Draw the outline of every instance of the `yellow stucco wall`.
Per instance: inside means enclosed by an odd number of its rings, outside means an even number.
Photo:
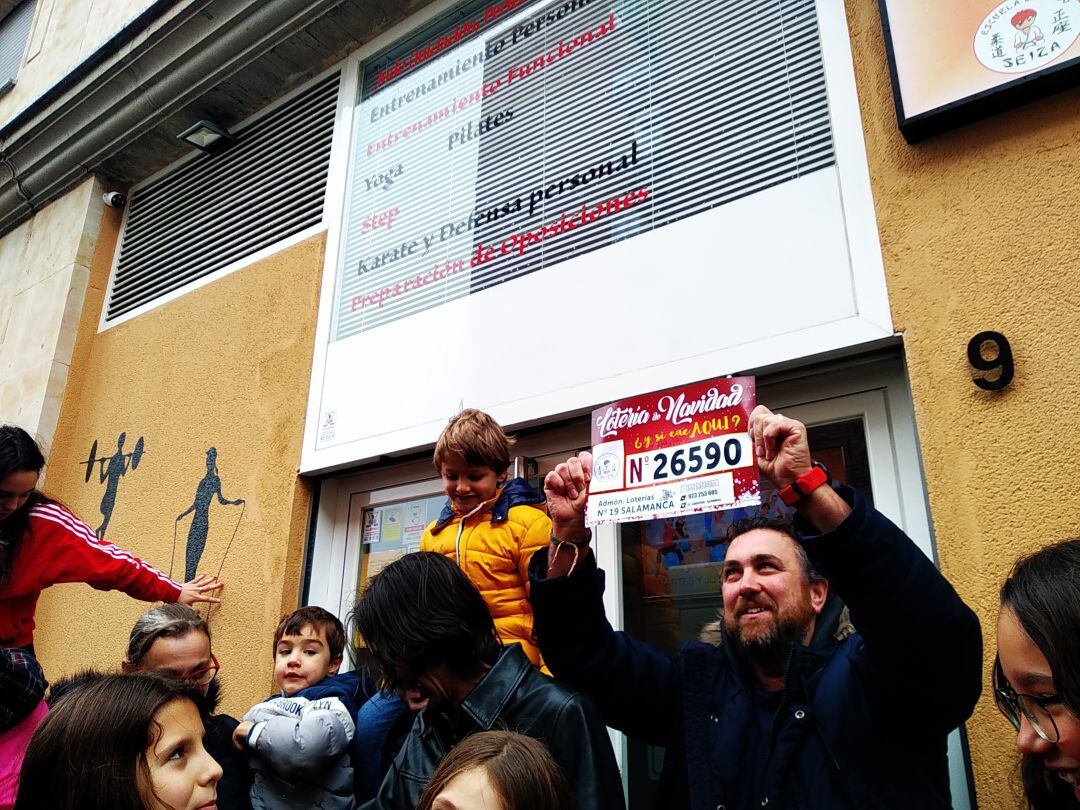
[[[1080,397],[1080,293],[1071,277],[1080,263],[1080,244],[1073,202],[1080,187],[1080,142],[1077,138],[1080,91],[1073,90],[909,147],[897,129],[877,0],[848,0],[848,15],[893,319],[904,340],[936,541],[942,569],[982,620],[986,643],[984,696],[968,729],[980,808],[1018,808],[1014,736],[988,695],[997,608],[997,589],[1017,556],[1055,540],[1080,534],[1080,501],[1072,460],[1080,427],[1080,410],[1072,406]],[[1002,393],[986,393],[973,386],[965,352],[968,339],[985,329],[999,330],[1010,340],[1016,360],[1016,380]]]
[[[247,499],[246,510],[213,502],[206,548],[199,570],[216,573],[238,520],[239,525],[220,574],[227,584],[224,604],[213,612],[214,649],[223,666],[224,708],[240,714],[272,688],[272,633],[281,614],[297,606],[310,491],[297,477],[325,237],[316,236],[99,335],[97,325],[119,223],[119,212],[107,209],[99,248],[94,255],[87,298],[55,441],[49,459],[47,489],[95,528],[101,523],[99,505],[105,489],[96,472],[85,484],[83,462],[96,438],[101,452],[115,452],[118,433],[127,431],[126,451],[145,436],[145,454],[139,467],[122,478],[106,538],[181,579],[190,515],[178,524],[173,562],[175,518],[192,503],[198,483],[206,473],[206,448],[215,447],[223,497]],[[51,678],[87,666],[111,666],[120,661],[133,620],[149,606],[117,592],[97,592],[84,585],[63,585],[46,590],[37,613],[37,647]]]

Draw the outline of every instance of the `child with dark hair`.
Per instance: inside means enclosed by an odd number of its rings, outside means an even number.
[[[434,451],[434,466],[441,477],[448,500],[439,518],[426,528],[421,540],[421,550],[437,552],[453,560],[478,588],[491,613],[502,643],[518,643],[535,667],[544,665],[533,634],[528,568],[532,553],[550,543],[551,523],[543,508],[544,496],[521,478],[507,479],[514,441],[490,415],[475,409],[466,409],[451,419],[439,438]]]
[[[203,747],[204,730],[195,692],[183,684],[148,673],[125,675],[89,675],[57,701],[33,736],[23,764],[15,810],[201,810],[216,807],[216,787],[222,769]]]
[[[331,810],[351,808],[353,801],[353,769],[350,758],[350,743],[355,733],[356,702],[360,692],[358,676],[354,673],[337,674],[342,662],[345,639],[343,624],[332,614],[321,607],[302,607],[282,619],[274,635],[274,682],[281,693],[251,708],[232,736],[237,748],[247,751],[255,776],[250,799],[254,810],[316,807]]]
[[[622,783],[604,724],[590,701],[535,669],[519,644],[502,645],[488,608],[478,590],[452,561],[437,553],[411,553],[384,568],[368,585],[354,611],[356,627],[383,676],[386,689],[417,690],[429,703],[420,713],[374,800],[363,806],[366,810],[413,810],[440,761],[455,744],[477,732],[504,729],[535,738],[547,746],[574,791],[570,807],[579,810],[624,807]]]
[[[46,458],[27,432],[13,425],[0,425],[0,647],[24,647],[32,650],[35,608],[42,589],[58,583],[84,582],[99,590],[120,590],[137,599],[192,604],[199,602],[217,603],[221,600],[207,594],[222,587],[216,577],[203,575],[181,585],[126,551],[99,540],[94,530],[61,505],[36,489]]]

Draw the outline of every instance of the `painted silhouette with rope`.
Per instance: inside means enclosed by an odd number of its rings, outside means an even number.
[[[205,547],[209,531],[211,505],[215,496],[222,506],[233,506],[240,505],[242,509],[225,552],[226,556],[247,506],[244,499],[229,500],[223,497],[217,466],[217,449],[212,447],[206,451],[206,474],[198,484],[193,502],[188,508],[177,517],[174,526],[174,545],[173,554],[175,558],[176,528],[182,519],[189,514],[194,513],[188,533],[185,557],[185,579],[190,580],[199,566]]]

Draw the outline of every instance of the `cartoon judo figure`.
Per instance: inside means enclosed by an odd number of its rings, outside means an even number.
[[[1040,28],[1034,24],[1037,13],[1034,9],[1027,8],[1017,13],[1011,18],[1011,24],[1018,30],[1014,40],[1015,49],[1019,51],[1043,41],[1044,37]]]
[[[212,447],[206,451],[206,473],[199,483],[192,504],[176,518],[176,525],[188,514],[194,513],[188,534],[185,558],[185,582],[194,578],[205,547],[209,531],[210,508],[215,495],[220,505],[245,505],[245,499],[228,500],[223,497],[216,461],[217,457],[216,448]],[[243,509],[237,521],[237,529],[243,514]],[[174,532],[174,555],[175,553],[175,530]],[[234,528],[233,538],[236,532]]]

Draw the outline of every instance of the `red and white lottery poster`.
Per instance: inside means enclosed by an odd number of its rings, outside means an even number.
[[[593,470],[586,510],[587,525],[639,521],[760,504],[759,479],[748,428],[749,415],[755,406],[755,378],[739,377],[713,380],[622,400],[592,411]]]

